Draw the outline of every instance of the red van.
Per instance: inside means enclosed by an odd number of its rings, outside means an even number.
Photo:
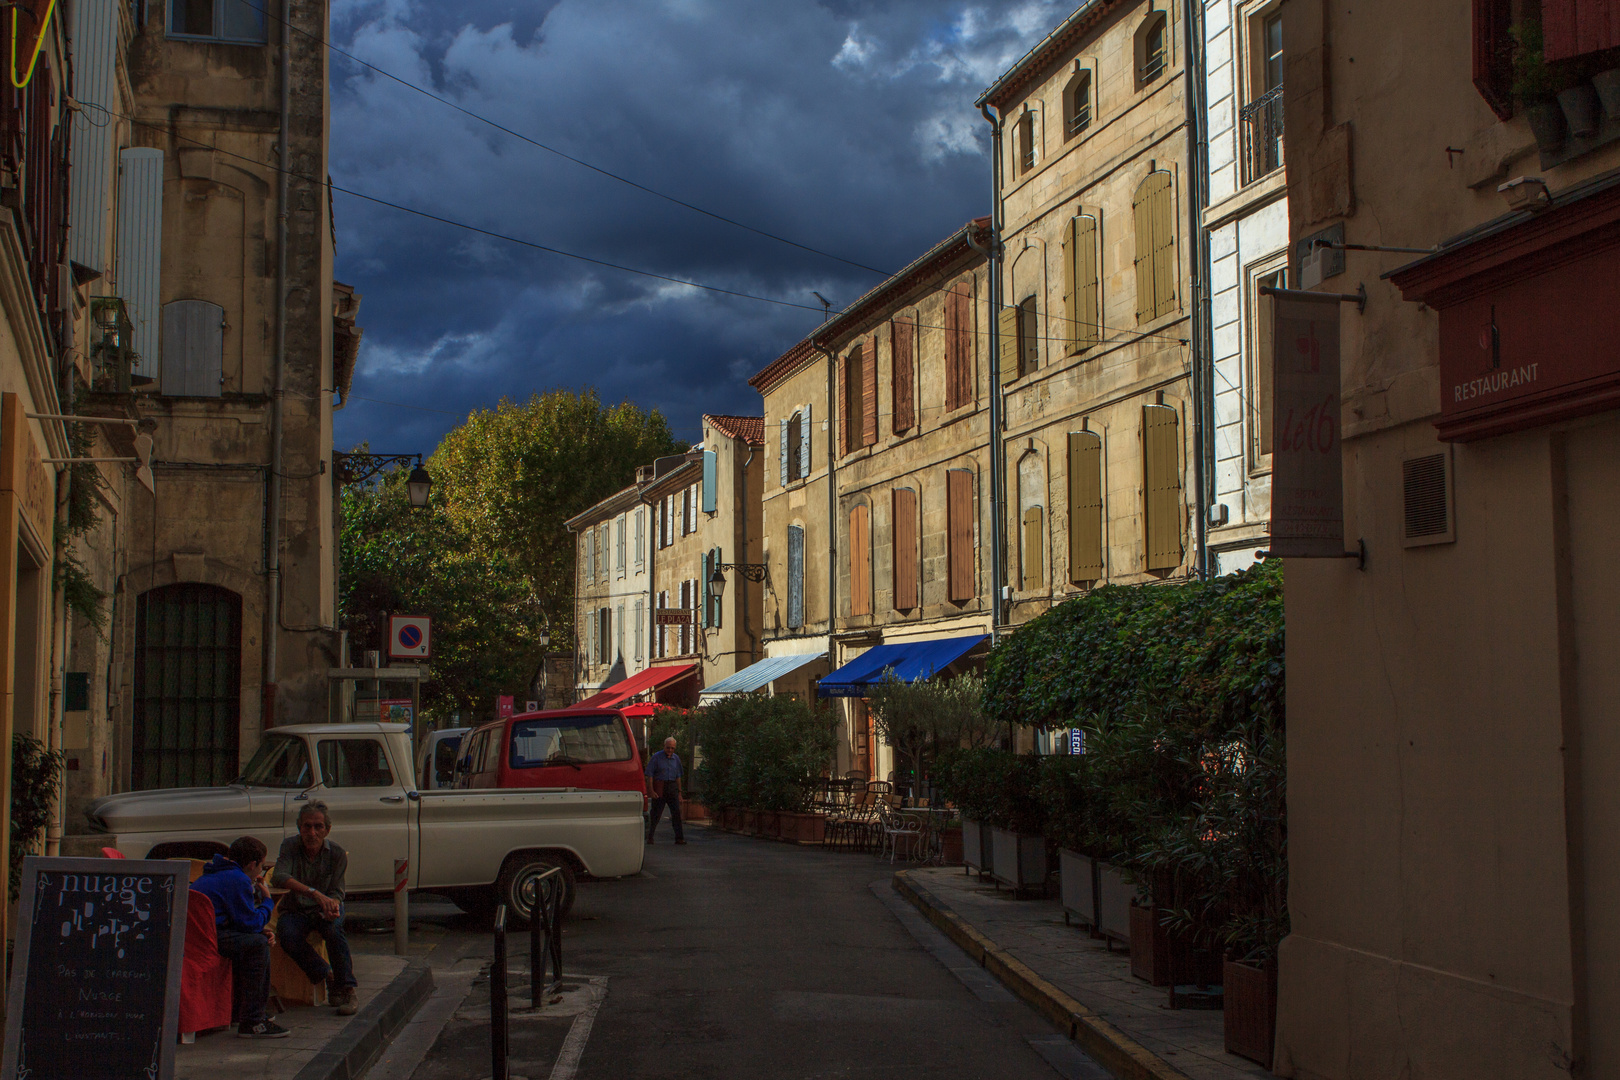
[[[630,725],[619,710],[585,708],[528,713],[476,727],[463,736],[456,788],[516,788],[561,787],[646,792],[641,760]]]

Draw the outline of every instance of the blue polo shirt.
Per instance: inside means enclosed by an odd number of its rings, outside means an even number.
[[[678,780],[682,775],[682,767],[681,760],[678,754],[668,754],[661,749],[650,756],[647,768],[647,775],[651,780],[670,781]]]

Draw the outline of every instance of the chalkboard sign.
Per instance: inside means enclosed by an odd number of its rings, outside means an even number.
[[[24,863],[0,1080],[167,1080],[173,1073],[189,873],[187,861],[26,857]]]

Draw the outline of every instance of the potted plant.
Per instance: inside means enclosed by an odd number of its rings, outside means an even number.
[[[992,841],[992,872],[995,879],[1018,892],[1044,888],[1047,876],[1046,843],[1044,833],[1046,813],[1038,791],[1042,758],[1035,755],[1017,755],[1001,752],[996,786],[997,800],[990,818]]]
[[[958,808],[961,814],[961,860],[968,869],[986,873],[992,868],[991,835],[988,823],[996,798],[996,777],[999,760],[1006,752],[986,747],[956,747],[942,752],[936,764],[934,773],[938,792]]]
[[[1513,26],[1510,31],[1513,47],[1511,95],[1522,106],[1538,147],[1544,153],[1554,153],[1563,146],[1565,139],[1565,114],[1557,98],[1558,88],[1554,73],[1544,59],[1542,26],[1538,20],[1526,19]]]

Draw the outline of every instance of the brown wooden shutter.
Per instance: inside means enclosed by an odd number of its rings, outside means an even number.
[[[1018,378],[1020,357],[1018,328],[1019,310],[1016,306],[1003,306],[998,316],[998,328],[1000,343],[1000,381],[1002,385],[1007,385]]]
[[[946,351],[946,408],[953,409],[968,405],[974,397],[972,285],[967,281],[957,281],[948,292],[945,301]]]
[[[1512,69],[1512,41],[1509,35],[1511,20],[1511,0],[1472,0],[1472,77],[1474,86],[1499,119],[1507,120],[1514,114],[1511,93]],[[1546,0],[1543,6],[1544,12],[1556,4],[1556,0]],[[1544,55],[1552,35],[1546,34],[1544,40]]]
[[[943,308],[945,387],[945,408],[952,411],[963,403],[958,399],[959,385],[958,369],[961,361],[959,338],[960,315],[957,300],[957,287],[953,285],[944,298]]]
[[[1153,230],[1155,245],[1153,256],[1155,283],[1155,317],[1161,317],[1176,311],[1178,264],[1174,245],[1175,229],[1174,214],[1175,208],[1173,182],[1170,172],[1156,173],[1161,179],[1152,199],[1152,212],[1155,220]]]
[[[1065,226],[1061,257],[1063,277],[1063,307],[1064,329],[1062,336],[1068,353],[1079,351],[1079,308],[1076,235],[1078,218],[1070,218]]]
[[[913,362],[916,333],[916,320],[914,316],[903,316],[890,321],[891,349],[891,370],[893,414],[892,431],[897,434],[909,430],[914,423],[914,379]]]
[[[1043,511],[1041,507],[1030,507],[1024,511],[1022,525],[1022,568],[1021,589],[1027,592],[1039,590],[1043,586],[1045,578],[1043,556]]]
[[[878,439],[878,335],[874,332],[868,339],[865,346],[862,380],[862,446],[873,446]]]
[[[1147,570],[1172,569],[1180,565],[1183,553],[1182,542],[1184,507],[1179,466],[1179,416],[1174,408],[1161,405],[1143,406],[1142,439]]]
[[[974,521],[973,496],[974,482],[973,473],[968,470],[948,470],[947,477],[948,598],[953,601],[966,601],[976,597],[975,576]]]
[[[1102,460],[1100,435],[1086,430],[1068,434],[1069,552],[1069,580],[1076,582],[1094,581],[1101,579],[1103,570],[1102,531]]]
[[[913,488],[897,488],[892,493],[893,581],[893,605],[896,610],[909,611],[918,606],[918,592],[919,586],[917,537],[918,529],[917,494]]]
[[[862,505],[853,508],[849,516],[850,616],[868,615],[872,614],[871,585],[871,555],[868,506]]]
[[[1075,349],[1082,350],[1096,346],[1100,341],[1100,314],[1099,273],[1097,250],[1097,221],[1095,217],[1083,215],[1074,219],[1073,271],[1075,278]]]
[[[1020,352],[1020,372],[1026,374],[1037,369],[1039,365],[1039,336],[1036,298],[1032,296],[1026,298],[1019,306],[1019,324],[1018,333]]]
[[[1549,63],[1620,46],[1620,5],[1613,0],[1543,0],[1541,7],[1544,41],[1544,59]]]
[[[1153,230],[1154,218],[1151,211],[1151,200],[1147,193],[1153,173],[1137,190],[1133,200],[1134,226],[1134,261],[1136,284],[1136,310],[1138,323],[1150,322],[1156,309],[1152,255],[1154,248]]]

